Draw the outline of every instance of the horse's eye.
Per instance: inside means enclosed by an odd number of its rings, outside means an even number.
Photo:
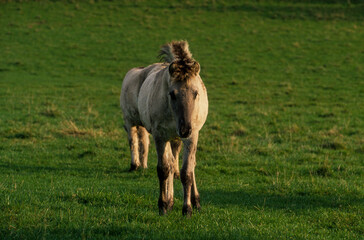
[[[176,95],[175,95],[174,91],[172,91],[168,94],[170,95],[172,100],[175,100],[176,99]]]
[[[197,90],[196,92],[195,90],[193,94],[194,98],[195,100],[198,94]]]

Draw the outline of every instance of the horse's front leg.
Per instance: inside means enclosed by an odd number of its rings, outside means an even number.
[[[184,193],[184,201],[182,211],[183,215],[188,215],[189,217],[192,213],[192,208],[191,204],[199,209],[200,209],[200,200],[199,195],[196,184],[194,171],[196,163],[196,154],[198,138],[198,134],[194,134],[188,139],[183,140],[184,144],[183,165],[181,171],[181,181],[183,185]]]
[[[201,208],[200,203],[200,198],[197,188],[195,177],[195,173],[193,170],[193,179],[191,193],[191,198],[192,206],[196,208],[196,209],[200,211]]]
[[[158,204],[159,208],[160,215],[163,215],[167,213],[167,211],[172,209],[174,204],[173,195],[174,195],[173,188],[173,155],[172,155],[170,143],[162,140],[155,137],[155,142],[157,151],[158,159],[157,171],[160,184],[160,192]]]

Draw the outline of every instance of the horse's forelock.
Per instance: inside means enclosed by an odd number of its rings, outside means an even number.
[[[187,41],[174,41],[170,43],[170,45],[175,59],[182,61],[189,61],[193,60],[191,52],[189,50],[189,46]]]
[[[170,74],[172,77],[172,81],[179,81],[188,82],[194,77],[199,74],[200,68],[199,63],[195,61],[186,61],[178,60],[180,61],[175,61],[170,65],[169,70]]]
[[[190,51],[189,50],[189,46],[187,41],[173,41],[161,47],[160,54],[159,56],[166,62],[170,63],[169,72],[172,77],[172,81],[188,81],[198,74],[200,69],[199,63],[194,60]]]

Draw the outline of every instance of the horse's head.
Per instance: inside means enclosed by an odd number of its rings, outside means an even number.
[[[205,94],[202,81],[199,75],[200,67],[199,63],[195,61],[188,62],[184,61],[176,61],[171,63],[169,67],[170,81],[169,90],[168,92],[170,104],[176,123],[176,127],[179,137],[184,138],[188,138],[191,134],[193,130],[200,127],[198,122],[200,97]]]

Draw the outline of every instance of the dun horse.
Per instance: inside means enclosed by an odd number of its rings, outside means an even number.
[[[165,63],[156,63],[146,67],[131,69],[126,75],[123,81],[121,93],[120,102],[123,113],[125,128],[127,132],[131,151],[131,171],[140,167],[147,168],[147,162],[150,132],[153,136],[156,147],[158,158],[157,170],[160,184],[160,192],[158,204],[161,216],[173,208],[174,200],[173,179],[180,177],[184,191],[184,201],[182,214],[192,215],[192,206],[200,210],[200,199],[196,184],[194,169],[196,164],[196,152],[199,132],[206,120],[208,112],[208,101],[206,88],[199,74],[201,65],[193,59],[186,41],[174,41],[161,47],[160,54]],[[181,172],[179,172],[178,156],[183,142],[184,147],[183,154],[183,162]]]

